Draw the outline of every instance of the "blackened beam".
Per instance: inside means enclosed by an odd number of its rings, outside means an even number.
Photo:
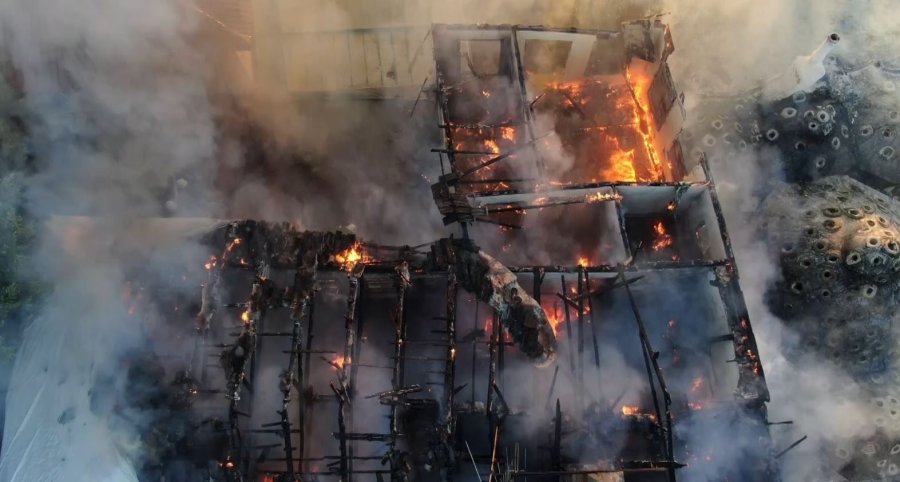
[[[484,214],[490,214],[521,211],[569,205],[576,204],[595,203],[599,201],[591,201],[585,198],[586,199],[579,199],[563,201],[549,202],[538,204],[532,204],[506,207],[496,208],[484,207]]]
[[[626,467],[610,469],[570,470],[544,471],[525,471],[509,472],[510,477],[515,479],[531,477],[571,476],[582,475],[627,473],[654,472],[660,472],[685,467],[685,465],[677,462],[659,461],[641,461],[633,467]]]
[[[382,433],[346,433],[342,435],[338,433],[331,434],[337,439],[343,438],[347,440],[351,440],[379,442],[389,442],[396,438],[401,438],[406,435],[399,433],[380,434]]]
[[[593,304],[593,298],[590,296],[587,297],[589,315],[590,321],[594,355],[595,366],[599,367],[600,365],[599,349],[597,333],[595,314]]]
[[[568,306],[564,304],[564,318],[566,327],[569,350],[570,365],[572,373],[575,374],[575,368],[574,351],[570,348],[573,346],[572,331],[570,315]],[[560,278],[561,282],[562,293],[565,294],[567,291],[566,283],[564,274],[561,274]]]
[[[625,272],[652,271],[657,270],[672,269],[713,268],[731,264],[728,260],[712,260],[674,261],[661,260],[657,261],[633,263],[625,265]],[[542,269],[548,273],[577,273],[580,267],[576,266],[545,265],[547,266],[509,266],[508,269],[515,273],[520,273],[531,272],[536,268]],[[618,266],[611,265],[586,266],[584,268],[587,273],[618,273],[619,269]]]
[[[471,349],[472,353],[470,382],[471,390],[471,396],[470,403],[473,408],[475,404],[476,391],[475,386],[477,362],[477,337],[473,337],[471,341],[472,344]],[[476,297],[474,304],[473,333],[477,333],[480,329],[479,308],[480,302]]]
[[[497,382],[501,385],[503,385],[506,346],[509,345],[505,342],[504,331],[504,327],[499,315],[498,315],[496,344],[497,348],[497,373],[495,382]]]
[[[504,153],[502,153],[482,163],[464,171],[459,176],[459,178],[463,178],[503,160],[530,146],[539,140],[550,135],[549,133],[532,139],[532,140],[517,146]]]
[[[499,339],[499,327],[500,323],[498,314],[495,311],[492,316],[492,327],[491,342],[489,346],[489,366],[488,383],[486,393],[486,414],[490,429],[488,434],[492,434],[496,425],[496,421],[493,415],[494,394],[492,388],[496,382],[497,360],[497,344]]]
[[[428,80],[429,76],[426,76],[419,90],[415,101],[411,109],[410,108],[409,118],[412,118],[416,108],[420,100],[426,84]]]
[[[606,287],[602,287],[598,289],[593,291],[589,291],[579,294],[574,300],[580,300],[594,296],[598,296],[605,293],[609,292],[626,284],[632,284],[644,278],[644,275],[640,275],[624,280],[626,281],[621,281],[617,279],[611,286]],[[581,268],[584,269],[586,272],[586,268]]]
[[[562,421],[562,417],[560,400],[557,397],[556,401],[556,405],[554,421],[554,427],[553,444],[551,450],[551,464],[556,471],[562,469],[561,453]]]
[[[493,433],[492,448],[492,452],[490,464],[490,470],[488,480],[488,482],[493,482],[494,478],[495,469],[498,452],[498,447],[500,435],[500,430],[501,426],[498,422],[494,428]]]
[[[524,64],[519,47],[518,34],[516,29],[511,30],[513,55],[516,61],[516,71],[519,88],[519,101],[521,106],[528,106],[528,109],[523,109],[525,118],[525,130],[530,138],[532,139],[531,143],[539,178],[546,179],[546,164],[542,154],[534,146],[534,142],[538,140],[535,136],[534,124],[535,126],[534,112],[527,96],[528,89],[526,81]],[[548,135],[553,132],[552,130]]]
[[[491,129],[503,127],[517,127],[523,125],[523,122],[511,121],[507,122],[502,122],[494,124],[440,124],[437,126],[441,129],[472,129],[476,130],[485,129]]]
[[[404,386],[405,376],[404,370],[405,344],[407,326],[405,310],[405,299],[410,282],[409,263],[402,260],[395,268],[395,284],[397,292],[397,298],[393,316],[395,331],[395,349],[393,359],[392,388],[397,391]],[[389,417],[390,421],[389,451],[393,455],[397,447],[397,439],[400,435],[398,415],[399,405],[392,405]],[[390,456],[392,479],[396,479],[399,469],[395,462],[396,457]]]
[[[356,313],[356,330],[355,334],[357,339],[363,338],[365,305],[365,284],[362,276],[360,276],[358,289]],[[356,390],[356,383],[358,371],[361,366],[370,367],[377,367],[374,365],[364,365],[357,362],[360,360],[362,347],[360,343],[355,343],[354,346],[355,349],[352,355],[351,372],[351,390],[355,397]]]
[[[437,153],[441,153],[459,155],[477,155],[481,156],[486,155],[493,155],[498,154],[493,151],[477,150],[461,150],[442,148],[433,148],[430,152]]]
[[[480,184],[505,183],[537,182],[540,180],[533,178],[497,178],[495,179],[465,180],[458,181],[459,184],[469,185]]]
[[[624,285],[635,320],[638,326],[640,339],[651,392],[658,421],[663,421],[653,376],[654,372],[663,395],[663,401],[665,409],[665,423],[666,423],[664,444],[668,461],[674,461],[674,446],[671,413],[671,398],[660,367],[658,363],[658,353],[653,350],[652,346],[635,299],[629,286],[626,282]],[[668,474],[669,482],[675,482],[674,467],[669,467]],[[619,276],[624,282],[625,273],[622,269]]]
[[[448,274],[445,311],[446,321],[445,325],[448,344],[447,349],[447,359],[444,369],[444,427],[443,434],[445,442],[449,445],[453,443],[454,437],[455,420],[453,406],[455,393],[455,389],[456,327],[457,301],[458,295],[458,284],[455,272],[451,270]]]
[[[808,438],[808,436],[804,435],[803,437],[796,441],[773,457],[777,459],[780,458],[786,454],[788,452],[800,444]]]
[[[306,335],[306,343],[304,351],[304,358],[302,363],[298,363],[298,378],[300,381],[300,393],[298,393],[298,422],[300,426],[299,447],[299,455],[303,458],[306,454],[305,447],[305,433],[307,426],[306,416],[308,407],[313,400],[308,400],[307,389],[309,385],[309,376],[311,372],[311,356],[315,350],[312,349],[315,315],[315,304],[314,297],[310,297],[308,304],[308,327]],[[302,461],[300,467],[301,472],[305,469]]]
[[[355,380],[351,378],[353,358],[356,337],[355,328],[355,321],[359,291],[359,282],[365,268],[364,263],[357,263],[348,274],[348,285],[347,305],[345,315],[345,341],[342,366],[339,372],[342,379],[341,383],[344,387],[348,387],[345,391],[345,396],[351,400],[355,395],[354,385]],[[347,458],[341,460],[347,466],[342,468],[342,473],[347,474],[344,482],[348,482],[353,478],[349,475],[353,470],[354,445],[352,443],[344,447],[346,451],[341,453]],[[348,416],[351,429],[352,431],[354,426],[352,403]],[[344,424],[343,415],[344,405],[342,400],[339,404],[340,423]]]
[[[583,354],[584,350],[584,300],[586,276],[583,265],[578,273],[577,287],[578,299],[577,307],[578,313],[578,380],[579,386],[584,386],[584,358]],[[583,409],[584,390],[578,390],[579,398],[579,409]]]
[[[701,154],[699,162],[706,178],[711,202],[713,207],[726,255],[729,260],[733,260],[734,256],[732,247],[726,227],[725,217],[722,211],[711,170],[705,155]]]
[[[555,367],[554,372],[548,394],[545,406],[548,410],[550,407],[550,405],[555,388],[559,371],[559,366],[558,363]]]
[[[288,409],[291,399],[290,392],[292,388],[295,367],[294,366],[299,356],[298,350],[300,345],[301,325],[301,318],[305,309],[306,301],[301,301],[303,307],[299,307],[299,313],[298,317],[292,317],[293,326],[292,330],[291,345],[292,348],[290,352],[288,366],[283,374],[281,384],[282,396],[282,408],[279,412],[281,419],[281,424],[285,455],[285,459],[291,459],[293,455],[291,423],[288,414]],[[294,471],[294,463],[290,460],[286,460],[286,470],[289,476],[293,477]],[[302,438],[303,427],[301,426],[300,433]]]
[[[349,456],[353,456],[348,451],[347,439],[346,434],[347,434],[344,415],[345,399],[348,395],[343,387],[339,389],[330,383],[330,388],[334,393],[338,400],[338,410],[337,412],[339,436],[338,436],[340,455],[339,463],[340,465],[341,482],[349,482],[350,478],[349,472],[351,471]]]

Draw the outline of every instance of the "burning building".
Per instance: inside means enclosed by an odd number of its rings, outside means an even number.
[[[252,221],[223,222],[200,238],[211,254],[185,276],[203,286],[198,298],[174,300],[179,321],[173,332],[192,340],[191,348],[169,361],[178,373],[165,395],[154,399],[195,423],[170,427],[160,422],[149,445],[162,447],[146,470],[161,475],[172,456],[193,475],[229,481],[320,480],[553,480],[656,481],[720,479],[769,482],[777,477],[766,412],[768,390],[714,184],[703,158],[692,164],[682,156],[679,136],[685,113],[665,60],[675,49],[665,24],[639,20],[614,31],[554,30],[534,27],[435,25],[432,30],[437,85],[415,105],[434,99],[444,143],[427,162],[439,162],[443,173],[431,190],[445,224],[459,227],[459,234],[419,246],[389,246],[345,232],[308,232],[292,225]],[[160,378],[146,359],[132,379]]]

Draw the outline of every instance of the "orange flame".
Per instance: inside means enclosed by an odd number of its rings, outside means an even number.
[[[591,262],[589,258],[584,256],[580,256],[577,261],[577,265],[582,267],[586,267],[590,266],[590,262]]]
[[[638,415],[640,412],[639,407],[635,406],[623,405],[621,409],[623,415],[629,416]]]
[[[217,259],[215,255],[210,255],[209,259],[204,265],[204,266],[206,270],[211,270],[216,266],[217,260]]]
[[[335,354],[332,359],[332,363],[335,367],[337,369],[343,369],[345,365],[345,360],[343,356],[341,355]],[[351,362],[349,355],[346,360],[347,364]]]
[[[635,161],[635,149],[627,150],[622,149],[617,138],[608,136],[615,148],[615,152],[611,155],[610,159],[611,165],[602,174],[604,178],[617,181],[632,182],[636,181],[637,177],[634,163]]]
[[[662,221],[658,221],[654,226],[655,235],[655,239],[652,245],[652,249],[655,251],[658,251],[664,248],[671,246],[673,242],[672,236],[668,234]]]
[[[366,263],[372,261],[361,248],[361,242],[356,242],[355,244],[346,250],[340,253],[335,255],[335,261],[340,264],[342,269],[346,271],[351,271],[359,262]]]
[[[620,199],[620,196],[610,193],[604,193],[598,192],[587,196],[587,203],[593,203],[612,200],[616,200]]]
[[[652,79],[641,75],[636,76],[632,74],[630,70],[626,68],[625,72],[627,81],[629,82],[634,94],[634,99],[632,111],[633,121],[637,126],[652,165],[652,173],[655,178],[661,179],[662,175],[660,167],[660,162],[656,153],[655,147],[650,128],[652,119],[648,109],[641,105],[647,102],[647,93]]]
[[[240,314],[241,320],[245,323],[249,323],[251,320],[251,312],[249,308],[244,311]]]

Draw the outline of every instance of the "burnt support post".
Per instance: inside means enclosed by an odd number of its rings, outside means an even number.
[[[665,437],[663,443],[669,465],[667,470],[669,482],[675,482],[674,453],[674,447],[671,412],[671,398],[661,369],[658,363],[658,352],[653,350],[651,343],[637,305],[625,276],[624,265],[619,265],[620,277],[623,282],[629,302],[637,324],[646,368],[657,419],[661,423],[665,420]],[[665,418],[661,411],[654,381],[654,372],[663,396]]]
[[[294,377],[295,363],[297,364],[297,369],[302,370],[298,361],[299,356],[302,319],[307,305],[307,300],[301,300],[297,306],[293,307],[291,318],[292,324],[291,347],[287,369],[283,373],[281,382],[282,400],[282,407],[279,411],[286,463],[286,470],[288,477],[294,478],[294,459],[292,441],[292,430],[288,410],[291,399],[291,391]],[[303,431],[301,427],[299,439],[303,440]],[[301,452],[300,457],[304,457]]]
[[[444,424],[443,435],[446,447],[452,447],[454,440],[455,419],[453,406],[455,389],[456,343],[456,311],[458,292],[458,284],[455,272],[452,270],[448,273],[445,314],[446,320],[446,332],[448,341],[446,362],[444,370]]]
[[[330,386],[338,401],[338,426],[339,434],[338,438],[340,454],[339,462],[340,478],[341,482],[349,482],[352,478],[352,454],[349,450],[347,442],[348,438],[345,422],[345,400],[348,395],[343,385],[338,389],[332,383]]]
[[[599,369],[600,363],[599,348],[598,343],[596,321],[592,296],[590,292],[590,286],[588,286],[588,293],[587,297],[589,316],[593,346],[594,358],[595,364]]]
[[[577,291],[578,301],[577,305],[578,313],[578,367],[577,378],[579,386],[583,386],[584,382],[584,334],[584,305],[585,283],[586,272],[584,266],[579,266],[577,284]],[[578,394],[579,409],[583,409],[584,405],[584,391],[579,389]]]
[[[486,414],[491,427],[491,433],[495,424],[493,414],[494,403],[493,387],[496,382],[499,335],[499,316],[494,312],[492,319],[492,330],[491,337],[489,341],[489,372],[487,389],[486,394]]]
[[[405,361],[405,346],[407,327],[407,322],[405,310],[405,302],[410,281],[409,264],[405,261],[401,261],[395,268],[395,285],[397,292],[397,299],[393,315],[395,331],[395,350],[393,359],[392,382],[392,390],[398,390],[404,387],[405,379],[404,365]],[[399,406],[395,403],[391,406],[390,419],[390,439],[389,446],[391,465],[391,472],[392,480],[399,481],[404,479],[398,472],[403,469],[398,466],[396,454],[398,439],[400,435],[399,426]]]
[[[567,334],[569,358],[571,370],[574,375],[575,372],[575,360],[574,356],[571,321],[568,304],[565,301],[563,304],[564,316]],[[562,294],[563,298],[567,297],[567,288],[565,279],[565,275],[560,274]]]
[[[551,462],[553,470],[562,470],[561,455],[562,418],[560,401],[557,397],[556,404],[554,422],[554,431],[551,449]]]
[[[345,340],[343,358],[340,373],[343,397],[352,400],[355,394],[353,389],[355,381],[351,376],[353,372],[352,368],[354,363],[353,356],[355,349],[356,332],[355,319],[357,311],[357,304],[359,293],[359,282],[365,268],[362,263],[357,263],[348,274],[348,288],[347,303],[345,315]],[[345,476],[344,482],[352,481],[354,450],[354,444],[352,440],[347,447],[346,441],[342,440],[342,471]],[[339,401],[339,424],[344,425],[344,403],[342,397]],[[351,402],[351,409],[347,415],[352,431],[354,427],[352,406]],[[348,467],[343,467],[344,463]]]
[[[307,388],[309,384],[309,377],[312,348],[315,307],[314,298],[311,297],[307,304],[307,319],[306,342],[303,361],[298,360],[297,369],[297,377],[300,382],[300,392],[298,395],[299,415],[298,413],[299,435],[299,456],[301,459],[306,456],[305,447],[305,435],[307,427],[306,414],[310,402],[307,395]],[[300,465],[301,472],[304,472],[304,462],[301,460]]]
[[[477,354],[478,336],[472,338],[471,378],[470,382],[471,392],[471,407],[475,407],[476,391],[476,386],[475,382],[476,378]],[[480,302],[476,297],[474,302],[475,308],[473,332],[477,332],[480,328],[479,309]]]

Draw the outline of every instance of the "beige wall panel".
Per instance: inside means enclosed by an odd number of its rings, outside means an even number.
[[[366,82],[366,87],[379,87],[383,86],[381,81],[382,77],[382,70],[380,52],[378,41],[378,34],[366,31],[363,35],[365,52]]]
[[[350,44],[350,54],[349,56],[351,69],[350,69],[352,81],[351,85],[356,88],[363,88],[367,86],[368,82],[366,76],[366,64],[364,42],[363,36],[355,33],[347,33]]]
[[[399,85],[397,74],[396,48],[394,44],[394,37],[403,35],[403,31],[395,31],[388,29],[389,30],[376,32],[379,48],[381,71],[381,82],[384,87],[395,87]]]

